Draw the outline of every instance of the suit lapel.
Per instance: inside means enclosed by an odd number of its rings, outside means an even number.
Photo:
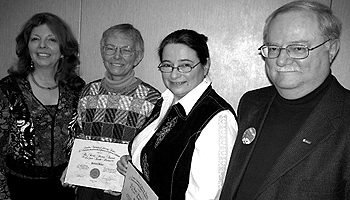
[[[264,100],[260,99],[259,103],[255,100],[259,98],[252,98],[251,100],[255,102],[255,104],[248,103],[242,106],[242,111],[248,111],[247,116],[243,113],[237,117],[244,116],[244,118],[241,122],[239,118],[239,128],[237,137],[231,157],[225,181],[220,198],[221,199],[232,199],[237,192],[238,188],[247,166],[248,162],[249,161],[256,144],[255,142],[258,138],[263,124],[269,109],[273,100],[275,96],[275,92],[272,92],[264,96]],[[254,128],[256,131],[256,135],[252,143],[248,144],[243,144],[242,139],[244,132],[250,128]],[[249,106],[245,109],[245,105]],[[274,89],[271,91],[275,91]]]

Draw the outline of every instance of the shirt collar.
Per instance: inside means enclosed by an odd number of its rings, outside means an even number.
[[[207,77],[203,79],[203,81],[188,93],[177,102],[174,103],[180,103],[184,109],[186,113],[187,116],[189,112],[190,112],[195,103],[197,102],[200,97],[208,87],[209,86],[211,85],[211,81],[209,77]],[[169,108],[172,104],[174,97],[174,96],[171,91],[167,89],[167,90],[162,93],[162,97],[164,98],[164,102],[163,103],[164,107]]]

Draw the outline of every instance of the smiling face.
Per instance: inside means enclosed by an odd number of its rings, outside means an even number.
[[[34,63],[34,68],[40,67],[42,68],[57,67],[58,62],[61,56],[61,54],[58,40],[57,39],[53,32],[50,30],[46,24],[44,24],[33,28],[30,37],[28,44],[28,47],[31,58]]]
[[[285,50],[281,50],[279,57],[272,59],[266,58],[266,62],[265,64],[267,73],[270,79],[278,91],[284,98],[291,99],[296,99],[304,96],[308,94],[318,87],[326,78],[330,72],[330,65],[329,56],[330,42],[328,42],[323,45],[309,52],[309,56],[304,59],[291,59]],[[285,47],[291,44],[300,44],[308,46],[310,48],[314,47],[324,42],[325,38],[320,33],[316,16],[314,13],[303,11],[295,11],[281,14],[272,20],[267,35],[267,44]]]
[[[135,50],[136,47],[133,40],[129,37],[122,33],[116,33],[116,34],[108,36],[104,41],[104,45],[112,45],[116,47],[118,47],[117,50],[114,55],[106,55],[103,51],[101,46],[101,54],[103,59],[104,65],[107,71],[107,72],[113,80],[121,80],[132,73],[134,67],[139,63],[141,59],[138,52],[136,50],[132,55],[128,56],[124,56],[124,58],[121,54],[120,49],[122,47],[130,46],[133,50]]]
[[[200,64],[194,68],[190,72],[186,73],[181,73],[175,69],[169,73],[162,73],[162,78],[165,85],[175,96],[175,101],[178,101],[203,81],[204,77],[208,70],[208,64],[204,66]],[[199,58],[194,50],[183,44],[167,44],[164,48],[162,54],[162,63],[166,63],[176,67],[182,64],[189,64],[192,66],[199,62]]]

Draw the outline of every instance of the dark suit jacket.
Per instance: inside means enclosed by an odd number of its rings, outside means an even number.
[[[254,199],[295,199],[299,200],[306,199],[350,199],[350,105],[350,92],[339,84],[335,77],[332,75],[332,83],[329,89],[307,119],[299,131],[280,156],[256,194]],[[264,121],[277,92],[273,86],[269,86],[258,90],[247,92],[241,99],[238,108],[239,129],[220,199],[223,200],[235,199],[241,181],[252,153],[260,134]],[[256,136],[251,144],[242,144],[242,134],[250,127],[256,128]]]

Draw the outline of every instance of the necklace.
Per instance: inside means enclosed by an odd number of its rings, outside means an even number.
[[[32,73],[31,75],[32,79],[36,86],[37,86],[42,89],[48,90],[52,90],[57,88],[58,86],[58,84],[52,87],[45,87],[38,84],[33,75]]]

